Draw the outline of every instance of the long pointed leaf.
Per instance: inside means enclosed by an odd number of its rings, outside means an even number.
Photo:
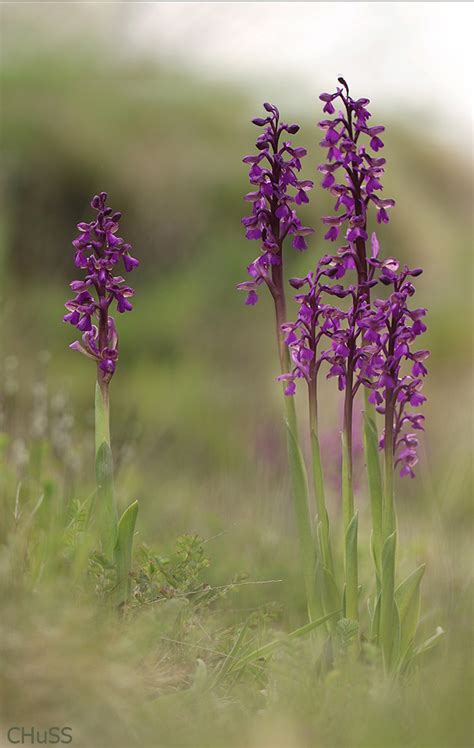
[[[358,533],[358,512],[352,518],[347,528],[345,536],[345,566],[346,588],[346,609],[345,616],[350,619],[358,621],[358,555],[357,551]]]
[[[392,634],[392,648],[390,657],[391,669],[395,669],[400,657],[401,643],[401,636],[400,613],[396,600],[393,601],[393,621],[392,625],[393,629]]]
[[[129,575],[131,566],[133,541],[135,526],[138,510],[138,502],[134,500],[127,508],[122,515],[118,524],[117,540],[114,551],[118,582],[117,589],[118,604],[125,602],[128,598],[130,585]]]
[[[384,544],[382,554],[382,591],[380,617],[380,641],[383,649],[385,665],[388,670],[391,666],[391,659],[393,646],[394,628],[394,615],[395,617],[394,602],[395,568],[396,538],[396,530],[388,536]]]
[[[113,475],[113,462],[111,450],[109,444],[104,440],[98,450],[96,456],[96,477],[97,487],[96,508],[104,555],[112,559],[113,549],[115,544],[117,533],[117,514],[115,498]]]
[[[330,611],[341,607],[341,597],[333,574],[330,570],[323,566],[321,569],[321,573],[323,584],[323,594],[324,610]]]
[[[371,623],[371,640],[377,645],[379,641],[380,623],[381,594],[380,592],[376,598],[376,600]]]
[[[425,568],[424,564],[413,571],[397,588],[395,592],[395,597],[400,613],[400,664],[406,658],[414,640],[417,630],[420,612],[420,587]]]

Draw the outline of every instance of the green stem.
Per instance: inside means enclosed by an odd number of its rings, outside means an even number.
[[[298,442],[287,421],[287,443],[289,468],[301,557],[309,621],[313,621],[318,619],[322,614],[323,609],[319,586],[317,582],[317,548],[314,538],[308,502],[308,487],[306,469]]]
[[[316,583],[317,551],[314,538],[308,500],[307,474],[299,443],[297,418],[294,397],[283,395],[285,419],[287,426],[287,442],[289,469],[302,562],[309,621],[317,620],[322,615],[322,605]],[[281,373],[288,373],[291,367],[288,349],[284,340],[284,336],[281,326],[286,320],[286,308],[283,281],[283,268],[281,263],[272,267],[272,294],[275,306],[276,333]]]
[[[303,570],[308,616],[310,621],[317,620],[322,614],[322,604],[316,582],[317,550],[314,537],[308,501],[308,489],[306,469],[299,444],[295,403],[293,397],[284,395],[285,418],[287,426],[287,440],[288,460],[297,527]],[[289,360],[285,365],[285,371],[289,371]]]
[[[344,535],[344,565],[345,587],[345,616],[355,621],[359,621],[358,604],[358,561],[357,536],[358,522],[354,512],[353,475],[352,442],[353,398],[353,371],[349,364],[346,379],[346,389],[344,409],[344,427],[342,441],[342,500]]]
[[[108,385],[98,378],[95,391],[95,448],[96,454],[104,441],[110,448],[110,407]]]
[[[394,499],[394,475],[393,452],[393,411],[391,405],[387,404],[387,414],[385,428],[384,451],[385,482],[384,488],[382,524],[382,529],[384,540],[396,529],[395,524]]]
[[[386,669],[390,668],[393,646],[395,606],[394,598],[396,569],[396,526],[394,504],[394,471],[393,448],[393,394],[387,391],[386,400],[385,432],[384,443],[384,489],[383,500],[382,529],[384,544],[384,549],[382,561],[382,584],[380,626],[380,636]]]
[[[115,497],[113,473],[113,462],[110,444],[110,429],[108,385],[101,379],[99,373],[95,394],[95,440],[96,454],[97,510],[102,549],[105,556],[110,559],[113,557],[114,547],[116,542],[118,517]]]
[[[331,547],[329,519],[325,495],[324,478],[318,435],[317,395],[315,389],[315,382],[312,378],[309,388],[310,433],[311,439],[312,469],[314,492],[320,526],[321,552],[323,565],[334,575],[334,569],[332,551]]]
[[[358,554],[357,550],[358,536],[358,519],[354,512],[354,504],[352,480],[352,469],[346,430],[342,437],[342,490],[344,533],[344,565],[345,587],[345,616],[355,621],[359,621],[358,602]]]
[[[381,557],[384,539],[382,528],[383,504],[383,489],[378,446],[378,438],[374,405],[368,401],[369,390],[364,386],[365,409],[364,418],[364,448],[371,508],[372,528],[372,546],[377,578],[377,591],[380,592]]]

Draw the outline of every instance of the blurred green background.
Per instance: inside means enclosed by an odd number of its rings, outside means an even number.
[[[241,607],[264,600],[297,601],[285,615],[296,620],[303,609],[284,456],[272,306],[265,297],[256,308],[246,308],[236,288],[258,246],[245,240],[240,222],[248,180],[241,157],[252,150],[256,132],[250,121],[266,96],[237,78],[212,78],[168,58],[124,51],[116,20],[67,4],[41,8],[2,6],[2,106],[3,189],[0,246],[2,430],[9,435],[8,459],[19,480],[28,468],[33,442],[48,436],[50,475],[61,476],[65,496],[85,495],[93,487],[92,420],[94,366],[68,349],[75,330],[61,322],[69,281],[76,277],[71,244],[77,222],[90,218],[89,199],[96,191],[107,190],[112,208],[123,211],[122,233],[142,263],[131,279],[136,291],[133,313],[119,317],[120,363],[112,384],[112,435],[118,469],[117,483],[121,505],[133,497],[140,501],[139,534],[147,543],[166,545],[184,531],[213,537],[211,579],[225,583],[241,571],[254,579],[283,579],[279,585],[250,589],[241,601]],[[371,95],[370,74],[353,84],[354,95],[372,98],[373,122],[387,124],[385,194],[397,200],[390,224],[378,231],[383,253],[424,269],[417,291],[418,304],[429,309],[426,345],[430,350],[426,431],[417,478],[398,483],[399,511],[407,568],[415,560],[429,564],[424,585],[429,630],[439,623],[450,632],[467,629],[464,614],[472,560],[470,548],[471,356],[472,283],[471,166],[455,139],[431,129],[429,117],[394,110]],[[319,86],[301,101],[292,82],[274,89],[282,94],[282,114],[289,122],[299,117],[302,127],[295,140],[309,149],[304,174],[317,182],[303,220],[317,229],[306,254],[288,253],[289,273],[304,273],[326,249],[320,217],[332,209],[314,174],[322,156],[316,122],[320,115]],[[337,473],[341,405],[332,382],[323,386],[323,431],[328,473]],[[338,516],[338,486],[333,482],[330,512]],[[321,90],[334,87],[334,79],[320,70]],[[358,500],[364,512],[366,487],[361,482]],[[58,43],[67,16],[68,35]],[[298,402],[304,424],[304,401]]]

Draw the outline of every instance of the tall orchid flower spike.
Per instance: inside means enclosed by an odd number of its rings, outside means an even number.
[[[81,339],[71,343],[70,348],[78,351],[95,361],[97,375],[95,405],[96,472],[99,506],[99,521],[103,551],[108,557],[115,556],[119,577],[119,594],[125,595],[126,580],[122,577],[128,576],[126,560],[130,554],[137,508],[136,502],[129,507],[118,523],[113,481],[113,466],[110,439],[109,386],[116,369],[119,354],[118,337],[115,321],[110,312],[114,306],[119,314],[132,310],[130,299],[135,292],[126,282],[123,276],[114,274],[121,265],[127,274],[140,264],[131,254],[131,245],[126,243],[118,234],[121,213],[113,211],[107,204],[107,193],[103,192],[93,197],[91,205],[97,216],[90,222],[78,223],[79,234],[72,243],[75,251],[74,261],[77,268],[83,271],[84,277],[69,284],[76,295],[65,304],[67,312],[63,319],[73,325],[81,334]]]
[[[425,308],[410,309],[408,303],[416,291],[411,279],[422,274],[421,268],[410,269],[406,266],[400,270],[397,260],[391,259],[382,263],[380,282],[391,287],[392,291],[388,299],[377,299],[374,303],[374,309],[358,322],[368,345],[360,364],[360,377],[371,391],[369,401],[375,404],[378,412],[385,415],[385,431],[379,444],[382,449],[389,445],[389,457],[400,470],[400,476],[415,477],[414,468],[418,462],[417,453],[418,440],[415,434],[406,433],[407,427],[416,431],[423,430],[424,415],[408,411],[410,406],[417,408],[425,402],[426,398],[421,392],[427,371],[424,361],[430,356],[427,350],[412,350],[413,344],[427,329],[423,320],[427,312]]]
[[[331,545],[329,519],[326,503],[323,470],[319,443],[318,424],[318,376],[321,365],[326,361],[327,355],[324,346],[328,338],[335,341],[343,328],[345,313],[332,304],[328,298],[328,291],[332,290],[323,281],[336,277],[338,269],[331,256],[327,255],[320,260],[314,273],[310,272],[305,278],[290,278],[290,285],[299,292],[295,297],[299,307],[296,323],[285,323],[282,327],[285,336],[285,344],[289,347],[292,369],[278,378],[286,384],[285,393],[289,397],[295,394],[298,379],[307,383],[309,415],[313,484],[318,516],[318,541],[321,564],[320,582],[325,609],[334,610],[340,603],[340,597],[334,575],[334,566]],[[338,350],[344,345],[338,343]]]
[[[261,286],[266,285],[274,299],[277,324],[277,333],[282,371],[286,370],[287,356],[280,328],[286,320],[286,310],[284,280],[284,248],[290,240],[293,248],[299,251],[307,250],[305,237],[313,233],[314,229],[302,225],[297,213],[298,206],[309,201],[308,193],[313,187],[313,181],[298,179],[298,173],[301,169],[301,160],[307,153],[305,148],[293,146],[291,141],[282,139],[285,133],[293,135],[299,131],[299,125],[280,122],[279,109],[266,102],[264,106],[269,116],[254,119],[253,124],[264,129],[256,142],[257,154],[244,157],[243,162],[250,165],[249,179],[254,189],[245,196],[245,200],[252,204],[251,214],[242,218],[246,239],[260,241],[260,255],[246,268],[251,280],[240,283],[237,289],[246,291],[246,305],[254,305],[258,300],[258,292]]]
[[[426,350],[413,351],[412,346],[416,338],[426,330],[423,320],[426,309],[410,310],[408,301],[415,291],[412,280],[421,274],[421,269],[400,268],[396,258],[381,259],[378,236],[373,230],[369,241],[369,224],[371,208],[377,224],[382,225],[389,221],[389,209],[395,205],[393,199],[381,197],[385,159],[378,154],[384,146],[381,136],[385,127],[369,125],[368,99],[352,99],[345,79],[339,78],[340,87],[333,94],[321,94],[325,113],[335,116],[319,123],[325,134],[321,145],[327,149],[327,161],[319,167],[323,177],[322,186],[334,195],[336,215],[323,218],[328,228],[325,238],[334,243],[343,231],[345,242],[337,251],[334,260],[339,267],[336,277],[343,278],[348,270],[356,273],[357,283],[340,290],[334,286],[330,292],[338,296],[347,293],[351,296],[350,308],[340,331],[333,335],[332,350],[327,352],[327,360],[330,365],[329,375],[338,377],[339,388],[345,390],[344,428],[343,507],[346,518],[346,616],[355,617],[357,613],[357,555],[349,528],[355,520],[352,480],[352,418],[354,398],[359,387],[364,385],[366,396],[365,437],[373,522],[373,553],[376,565],[380,615],[376,628],[382,645],[386,665],[391,669],[397,658],[394,652],[398,624],[395,591],[397,531],[393,495],[393,472],[396,465],[402,476],[414,474],[418,439],[415,432],[423,428],[423,415],[408,412],[408,406],[418,407],[425,400],[420,391],[426,370],[423,362],[429,354]],[[385,431],[380,444],[385,454],[384,491],[376,451],[374,405],[385,418]],[[371,300],[371,288],[392,287],[389,298]]]
[[[257,258],[249,264],[247,269],[250,279],[239,284],[238,289],[246,292],[246,304],[253,306],[258,302],[260,289],[267,287],[274,301],[277,341],[281,374],[288,372],[290,363],[282,326],[286,321],[286,306],[284,272],[284,252],[289,243],[296,251],[304,251],[307,247],[305,237],[313,233],[313,229],[303,225],[297,213],[298,206],[309,201],[308,194],[314,184],[308,180],[301,180],[298,175],[301,170],[301,160],[306,154],[306,150],[285,139],[285,135],[294,135],[300,130],[298,125],[281,122],[279,110],[272,104],[264,103],[266,116],[255,118],[252,123],[263,130],[256,142],[256,153],[245,157],[242,161],[249,165],[249,179],[253,189],[244,198],[252,205],[251,213],[242,219],[247,239],[260,242],[260,252]],[[307,495],[307,480],[298,440],[296,412],[293,399],[285,398],[289,461],[298,530],[303,562],[305,586],[310,620],[315,620],[321,612],[316,593],[315,568],[316,563],[315,548]]]
[[[91,206],[97,213],[96,218],[89,223],[81,222],[77,227],[80,233],[73,241],[76,267],[84,271],[85,275],[82,279],[73,281],[70,285],[76,295],[65,304],[68,313],[62,318],[77,328],[82,335],[82,339],[71,344],[71,349],[77,350],[97,362],[97,380],[104,399],[108,399],[108,386],[115,371],[118,358],[118,338],[114,319],[110,314],[110,308],[114,303],[119,314],[133,309],[129,300],[134,294],[134,290],[126,284],[122,276],[113,274],[120,263],[126,272],[132,271],[139,263],[130,253],[132,247],[117,235],[121,214],[106,205],[107,193],[103,192],[93,198]]]
[[[414,476],[414,468],[417,463],[418,432],[424,429],[424,416],[420,413],[411,411],[422,405],[426,399],[422,392],[423,380],[427,372],[425,361],[429,354],[427,350],[414,348],[420,335],[426,331],[424,320],[426,309],[422,308],[411,309],[409,302],[415,293],[413,280],[423,272],[420,268],[411,269],[406,266],[400,269],[398,261],[391,258],[385,261],[373,260],[380,268],[380,283],[391,289],[388,298],[375,300],[371,311],[359,323],[367,344],[361,363],[359,376],[370,392],[369,400],[375,404],[378,412],[384,415],[385,427],[380,446],[384,451],[385,479],[382,518],[382,537],[383,543],[381,573],[380,638],[386,667],[391,671],[397,664],[397,643],[400,638],[398,605],[395,593],[397,524],[394,497],[394,469],[398,468],[401,476]]]
[[[337,262],[341,279],[349,269],[355,271],[357,280],[353,297],[352,311],[347,318],[346,330],[339,341],[339,347],[333,347],[331,376],[338,376],[339,387],[345,390],[343,442],[343,504],[346,540],[346,569],[351,568],[351,582],[346,578],[346,614],[352,618],[358,620],[358,585],[356,547],[357,543],[357,517],[354,506],[353,477],[353,416],[354,398],[358,385],[355,374],[358,360],[358,320],[368,309],[374,272],[369,263],[370,253],[367,248],[369,209],[375,208],[377,223],[386,223],[389,219],[388,211],[394,204],[393,199],[382,199],[379,194],[383,189],[381,181],[386,160],[378,155],[384,144],[380,137],[385,128],[381,125],[369,126],[371,114],[367,108],[369,100],[365,98],[354,99],[350,95],[348,86],[344,78],[339,78],[340,87],[333,93],[324,93],[319,97],[324,103],[324,113],[335,117],[322,120],[319,125],[325,135],[320,145],[327,150],[327,160],[318,167],[323,176],[322,186],[336,198],[335,215],[323,217],[323,221],[328,228],[324,238],[334,243],[342,233],[345,242],[337,251]],[[354,558],[349,562],[348,554]]]

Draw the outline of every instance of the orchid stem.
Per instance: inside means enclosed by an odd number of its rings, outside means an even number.
[[[322,614],[322,604],[316,582],[316,574],[317,552],[308,501],[307,475],[299,444],[298,426],[294,397],[284,395],[284,404],[285,420],[287,424],[287,444],[289,468],[295,512],[303,569],[308,615],[310,622],[318,619]],[[282,375],[290,370],[289,352],[284,340],[284,336],[281,326],[285,321],[286,315],[282,265],[274,267],[274,278],[277,290],[274,294],[277,340],[281,371]]]
[[[352,421],[353,407],[352,384],[352,373],[350,370],[347,377],[344,422],[344,428],[342,440],[342,499],[344,542],[344,567],[345,589],[345,616],[355,621],[359,621],[358,602],[358,518],[354,511],[353,476],[352,441]]]
[[[323,469],[320,450],[318,432],[317,396],[315,382],[312,380],[309,386],[309,404],[312,465],[313,485],[320,530],[322,560],[324,567],[333,574],[334,570],[330,536],[329,518],[327,508],[325,494]]]
[[[105,556],[110,559],[112,558],[116,539],[118,518],[114,487],[113,468],[113,461],[110,443],[110,429],[108,384],[100,380],[100,373],[96,384],[95,401],[95,435],[96,457],[96,474],[99,528],[100,532],[102,549]]]
[[[395,602],[394,598],[396,567],[396,522],[394,506],[394,473],[393,444],[393,394],[387,389],[386,404],[384,448],[384,479],[382,529],[385,553],[382,554],[382,579],[380,623],[380,637],[386,670],[390,669],[394,644]]]

